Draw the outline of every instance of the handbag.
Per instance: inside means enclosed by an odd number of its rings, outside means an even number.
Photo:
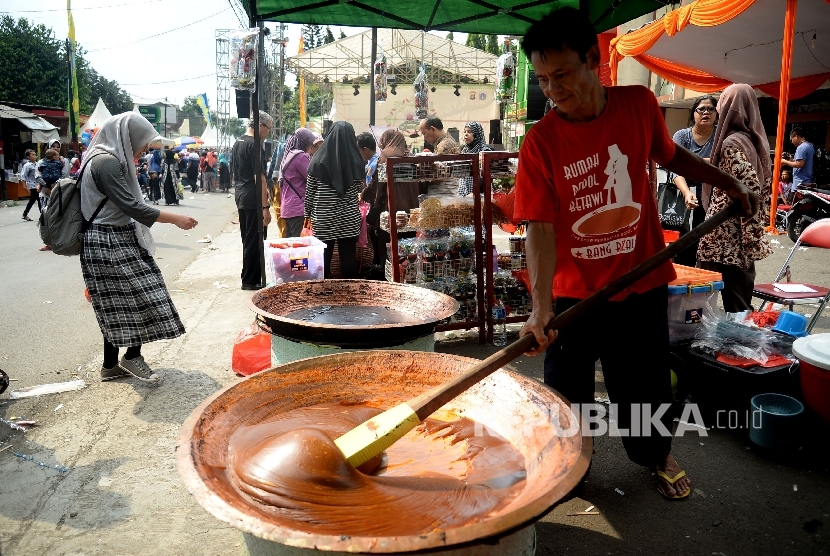
[[[366,247],[368,242],[367,223],[367,216],[371,206],[370,204],[364,201],[359,201],[359,208],[361,215],[361,229],[358,237],[357,244],[360,247]]]
[[[313,232],[311,219],[305,218],[303,223],[303,227],[301,233],[301,237],[308,237],[313,236]]]
[[[663,229],[680,231],[683,227],[687,214],[684,196],[674,183],[662,183],[658,185],[658,211],[661,224]]]

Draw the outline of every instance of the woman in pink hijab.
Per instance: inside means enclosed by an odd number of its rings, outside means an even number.
[[[765,224],[769,219],[770,186],[772,171],[768,140],[761,119],[755,93],[749,85],[733,84],[725,89],[718,102],[719,118],[710,160],[713,165],[735,177],[760,199],[760,210],[752,218],[733,218],[700,240],[698,251],[698,267],[722,273],[724,284],[722,295],[724,309],[728,312],[739,312],[750,309],[755,277],[755,261],[768,257],[772,251],[765,234]],[[722,190],[703,184],[704,206],[708,197],[707,218],[726,208],[733,200]]]
[[[286,224],[286,237],[300,237],[303,225],[304,206],[306,190],[306,182],[311,155],[316,150],[315,146],[316,138],[313,132],[304,128],[299,128],[286,142],[284,157],[281,162],[278,180],[280,200],[280,217],[284,219]]]

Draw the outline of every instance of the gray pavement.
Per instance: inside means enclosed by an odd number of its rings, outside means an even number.
[[[125,380],[101,384],[96,378],[100,362],[99,334],[90,307],[83,298],[78,261],[35,251],[40,243],[25,234],[15,209],[0,209],[0,266],[3,324],[0,365],[18,380],[11,387],[81,378],[88,384],[84,390],[21,400],[0,396],[0,416],[37,419],[38,426],[23,434],[0,424],[0,454],[0,552],[4,555],[57,554],[239,554],[241,537],[237,531],[212,517],[189,496],[175,471],[174,448],[179,426],[195,407],[216,390],[241,380],[230,371],[233,339],[253,318],[243,302],[251,293],[238,290],[241,249],[237,226],[230,225],[232,200],[216,196],[192,200],[200,225],[186,238],[174,228],[156,230],[165,277],[188,333],[175,340],[150,344],[143,351],[150,365],[164,377],[156,386]],[[774,455],[753,447],[744,432],[711,429],[706,438],[688,434],[674,443],[674,452],[694,482],[695,493],[685,502],[665,502],[655,490],[651,471],[629,463],[617,438],[597,438],[591,473],[581,490],[548,513],[538,524],[539,554],[826,554],[830,549],[830,476],[825,443],[809,437],[801,451]],[[795,279],[830,285],[830,252],[811,249],[798,253],[793,267]],[[495,350],[463,335],[437,343],[436,350],[483,359]],[[759,264],[759,280],[771,279],[787,251],[777,248],[773,256]],[[522,357],[513,366],[526,375],[541,379],[541,360]],[[69,467],[64,474],[12,455],[14,451],[44,463]],[[61,283],[46,298],[38,281],[45,277]],[[213,250],[193,243],[207,232],[214,236]],[[584,510],[593,504],[601,515],[569,517],[567,513]],[[57,326],[67,330],[64,341],[49,340],[49,331]],[[821,318],[817,331],[830,331],[830,318]],[[14,234],[15,246],[8,252],[6,239]],[[605,395],[600,372],[597,395]],[[789,246],[787,238],[778,237],[781,247]],[[828,434],[816,425],[815,434]]]
[[[0,327],[0,367],[16,379],[15,388],[56,380],[88,361],[102,349],[101,333],[90,305],[83,296],[84,286],[78,257],[65,257],[37,250],[42,246],[37,229],[38,212],[35,206],[30,213],[33,223],[21,220],[25,202],[19,202],[17,206],[0,208]],[[205,245],[195,242],[208,234],[216,237],[235,217],[235,202],[225,194],[193,194],[187,191],[181,205],[167,207],[162,204],[158,208],[191,215],[199,221],[198,227],[187,232],[168,224],[157,224],[152,229],[157,245],[157,262],[165,279],[170,282],[197,257]]]

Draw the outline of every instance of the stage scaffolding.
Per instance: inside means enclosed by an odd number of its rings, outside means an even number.
[[[216,113],[217,145],[220,152],[231,147],[230,143],[232,138],[229,129],[229,124],[231,116],[231,92],[229,76],[229,52],[230,36],[236,29],[219,29],[215,31],[216,43],[216,102],[215,109]]]

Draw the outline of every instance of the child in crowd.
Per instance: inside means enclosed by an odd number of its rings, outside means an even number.
[[[154,204],[158,204],[158,201],[161,197],[161,179],[158,173],[154,172],[150,172],[149,184],[150,190],[150,197],[153,203]]]
[[[781,177],[779,183],[779,203],[787,205],[792,199],[792,193],[795,191],[792,183],[792,170],[788,168],[783,168],[781,172]]]
[[[143,191],[147,190],[149,184],[148,169],[147,164],[140,160],[139,165],[137,169],[137,178],[140,185]],[[147,196],[149,199],[150,195]]]
[[[44,183],[39,186],[39,191],[41,203],[41,209],[45,209],[48,205],[48,201],[53,187],[61,179],[64,167],[63,163],[60,159],[58,152],[52,149],[48,149],[45,154],[45,159],[38,168]]]

